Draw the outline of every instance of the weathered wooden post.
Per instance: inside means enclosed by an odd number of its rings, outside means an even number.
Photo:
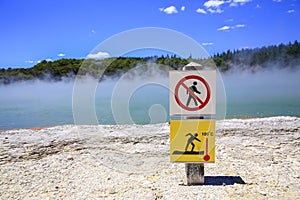
[[[205,180],[204,179],[204,164],[202,163],[186,163],[185,166],[187,181],[187,185],[195,185],[204,184]]]
[[[215,120],[211,119],[216,113],[216,70],[203,70],[202,65],[192,62],[185,66],[183,71],[170,71],[170,116],[171,120],[170,125],[170,158],[171,162],[184,162],[186,171],[187,185],[195,185],[204,184],[204,163],[211,163],[215,161]],[[180,119],[175,120],[176,117]]]

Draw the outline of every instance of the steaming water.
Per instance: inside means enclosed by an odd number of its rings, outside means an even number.
[[[300,116],[300,75],[299,71],[294,71],[279,70],[275,71],[269,71],[253,74],[242,73],[236,74],[224,75],[223,79],[225,83],[227,99],[227,118],[249,118],[275,116]]]
[[[300,117],[300,85],[299,72],[279,71],[257,73],[256,74],[240,73],[225,74],[223,78],[225,86],[227,98],[227,113],[226,118],[248,118],[257,117],[282,116],[296,116]],[[48,82],[37,81],[33,82],[17,83],[6,86],[0,86],[0,130],[18,128],[41,127],[68,124],[73,124],[72,101],[73,82]],[[133,121],[138,124],[157,123],[168,120],[168,113],[169,91],[165,88],[155,84],[141,87],[133,93],[128,101],[131,116]],[[116,83],[119,79],[111,79],[100,83],[97,89],[95,101],[96,113],[98,118],[99,124],[116,124],[111,109],[111,95]],[[167,76],[162,79],[168,82]],[[125,100],[119,99],[120,103]]]

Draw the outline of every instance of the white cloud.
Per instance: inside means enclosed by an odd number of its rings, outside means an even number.
[[[247,3],[253,1],[251,0],[234,0],[230,1],[227,2],[230,2],[230,7],[236,6],[243,5]]]
[[[225,11],[221,9],[222,6],[226,4],[229,4],[230,7],[233,7],[243,5],[247,3],[253,1],[251,0],[225,0],[227,1],[221,0],[208,0],[203,4],[206,8],[206,12],[215,13],[221,13]]]
[[[31,60],[27,60],[29,61],[25,61],[25,63],[33,64],[35,61]]]
[[[210,7],[216,8],[220,6],[225,3],[225,1],[219,0],[210,0],[206,2],[203,4],[206,8],[212,8]]]
[[[48,62],[52,62],[53,60],[50,58],[45,59],[36,61],[33,62],[40,63],[44,60]]]
[[[296,11],[293,9],[286,11],[289,13],[294,13]]]
[[[106,52],[102,52],[100,51],[94,54],[88,54],[87,57],[89,59],[102,59],[110,57],[110,54]]]
[[[224,26],[217,29],[219,31],[224,31],[229,30],[233,27],[228,26]]]
[[[260,8],[260,5],[258,4],[257,3],[256,8]]]
[[[206,12],[215,13],[220,13],[224,12],[224,10],[220,8],[224,5],[229,4],[230,8],[231,7],[241,6],[247,3],[253,1],[251,0],[219,0],[208,0],[203,4],[206,8]]]
[[[203,4],[206,8],[208,12],[213,13],[221,13],[224,11],[219,7],[222,5],[227,2],[219,0],[210,0],[208,1],[207,1]]]
[[[279,3],[283,1],[281,0],[273,0],[274,2],[278,2]]]
[[[167,14],[173,14],[178,13],[178,12],[175,6],[170,6],[166,8],[159,8],[159,10],[166,13]]]
[[[198,13],[207,14],[207,12],[203,9],[199,8],[195,11]]]
[[[62,57],[66,56],[64,55],[66,54],[60,53],[58,54],[57,55],[57,56]]]
[[[210,9],[206,9],[211,13],[221,13],[224,11],[219,8],[214,9],[212,8],[208,8]]]
[[[181,11],[185,11],[185,6],[182,6],[181,9]]]
[[[233,2],[238,3],[240,3],[242,5],[246,3],[253,1],[251,0],[233,0]]]
[[[244,24],[239,24],[232,26],[228,26],[226,25],[217,29],[219,31],[227,31],[237,28],[243,28],[247,26]]]
[[[201,44],[204,46],[214,45],[213,44],[215,43],[209,42],[205,42]]]
[[[95,30],[91,30],[92,35],[93,34],[96,34],[96,31]]]
[[[242,28],[246,26],[245,24],[238,24],[234,26],[237,28]]]

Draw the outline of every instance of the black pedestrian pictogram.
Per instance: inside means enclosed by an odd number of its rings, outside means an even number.
[[[187,151],[189,146],[192,145],[191,153],[192,152],[194,151],[195,144],[192,142],[195,140],[199,142],[200,142],[202,141],[197,138],[198,134],[196,132],[193,136],[191,133],[187,133],[189,134],[186,134],[186,136],[190,136],[190,137],[187,142],[185,149],[186,153]]]
[[[197,138],[198,134],[199,133],[195,133],[194,135],[190,133],[189,133],[184,136],[189,136],[188,140],[187,138],[186,148],[185,146],[185,151],[175,151],[174,150],[173,155],[184,154],[200,155],[204,155],[204,151],[194,151],[195,146],[194,142],[195,140],[199,142],[201,142],[201,140]],[[191,144],[192,147],[190,151],[188,151],[188,149]]]
[[[201,94],[200,90],[199,92],[196,86],[198,84],[196,83],[198,82],[194,81],[192,86],[189,87],[190,90],[187,90],[187,94],[189,95],[186,105],[188,107],[190,103],[191,99],[192,101],[193,99],[195,106],[198,106],[197,100],[196,99],[193,95],[194,93]],[[192,92],[192,93],[190,92],[191,90]]]

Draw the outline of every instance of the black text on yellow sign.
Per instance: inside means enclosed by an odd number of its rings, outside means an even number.
[[[170,125],[170,156],[171,162],[200,162],[205,163],[210,162],[215,162],[215,120],[171,120]]]

